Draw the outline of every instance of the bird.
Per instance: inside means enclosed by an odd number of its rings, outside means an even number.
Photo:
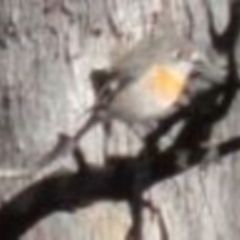
[[[156,38],[154,39],[146,40],[140,43],[131,50],[117,58],[107,69],[97,69],[93,70],[90,76],[96,96],[96,103],[104,117],[122,121],[128,124],[137,123],[142,123],[154,120],[160,120],[167,117],[171,113],[178,108],[191,102],[191,98],[199,92],[209,87],[210,81],[204,81],[204,79],[211,78],[213,74],[208,57],[205,52],[200,50],[194,43],[176,39],[171,42],[165,42]]]

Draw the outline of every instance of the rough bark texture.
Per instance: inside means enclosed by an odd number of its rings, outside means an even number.
[[[58,133],[62,132],[72,134],[83,122],[81,115],[87,107],[91,105],[94,99],[89,80],[89,74],[92,68],[106,66],[109,62],[109,56],[125,47],[126,43],[130,46],[150,32],[154,26],[155,19],[164,10],[175,21],[176,31],[187,31],[190,26],[193,30],[193,36],[199,44],[205,45],[210,42],[206,13],[201,0],[173,0],[169,1],[151,0],[147,1],[141,0],[44,0],[0,0],[0,143],[1,169],[10,169],[33,168],[42,154],[51,148],[57,140]],[[240,166],[238,152],[204,169],[195,168],[180,175],[155,185],[145,193],[147,197],[152,199],[155,205],[161,209],[170,240],[230,239],[239,239],[240,233],[239,201],[240,197],[239,178]],[[25,240],[42,239],[57,240],[124,239],[131,222],[128,206],[126,202],[115,203],[116,202],[97,202],[91,206],[77,210],[73,213],[57,213],[45,218],[21,237]],[[237,96],[230,111],[224,119],[215,126],[213,141],[223,141],[239,135],[239,100]],[[89,161],[100,165],[103,161],[103,139],[101,129],[97,128],[85,137],[82,145]],[[129,134],[124,126],[118,126],[111,141],[112,149],[119,154],[129,154],[139,148],[133,136]],[[227,26],[228,18],[228,0],[208,0],[214,13],[214,23],[220,33]],[[2,179],[0,185],[1,201],[5,201],[31,183],[31,179]],[[143,236],[147,239],[160,239],[161,234],[156,221],[146,209],[144,216]],[[187,1],[191,13],[188,17],[184,8]],[[71,158],[63,159],[71,164]]]

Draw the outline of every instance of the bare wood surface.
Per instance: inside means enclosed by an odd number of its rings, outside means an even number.
[[[204,46],[210,42],[210,37],[205,9],[201,0],[183,1],[178,0],[164,1],[127,1],[107,0],[93,1],[88,0],[60,1],[52,0],[40,1],[0,0],[0,96],[1,100],[0,117],[0,143],[1,169],[17,170],[22,169],[34,169],[42,155],[51,149],[57,141],[59,132],[73,135],[83,122],[81,114],[93,101],[93,95],[89,81],[89,74],[92,68],[108,65],[109,57],[113,58],[122,49],[129,48],[154,29],[154,23],[162,16],[170,17],[179,32],[188,32],[190,27],[193,31],[193,38]],[[160,208],[166,227],[169,239],[239,239],[239,231],[239,169],[238,152],[226,157],[219,163],[211,165],[204,169],[194,168],[175,177],[155,185],[146,191],[146,197],[153,199],[155,206]],[[96,201],[94,205],[79,209],[72,213],[58,213],[50,215],[28,231],[21,239],[124,239],[131,224],[129,207],[125,201],[116,202],[108,201]],[[225,118],[214,126],[213,144],[239,136],[239,100],[237,96]],[[99,165],[103,164],[103,136],[100,128],[96,128],[86,136],[81,144],[89,162]],[[117,126],[111,141],[113,152],[123,154],[134,152],[138,146],[133,137],[125,126]],[[31,183],[31,179],[18,180],[9,178],[2,178],[0,188],[3,203]],[[219,32],[223,31],[228,21],[228,4],[233,1],[210,0],[214,15],[214,22]],[[156,219],[148,217],[148,211],[144,217],[144,235],[146,239],[164,239],[159,230]],[[72,166],[72,158],[69,156],[62,159]],[[188,16],[185,11],[186,1],[189,5]],[[31,205],[29,198],[25,205]]]

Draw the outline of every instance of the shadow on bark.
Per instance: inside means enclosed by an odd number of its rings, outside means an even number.
[[[228,60],[228,65],[225,80],[221,85],[215,86],[211,89],[196,96],[188,107],[180,110],[159,124],[157,128],[144,139],[145,145],[136,157],[111,157],[106,161],[112,163],[103,167],[97,167],[93,165],[87,164],[80,149],[74,149],[73,154],[79,163],[79,171],[75,173],[59,173],[58,175],[50,176],[30,186],[15,196],[0,209],[0,239],[9,240],[19,239],[24,233],[45,217],[57,211],[65,211],[70,212],[79,208],[83,208],[101,200],[122,201],[128,201],[130,205],[133,223],[127,237],[129,239],[140,239],[141,222],[141,215],[142,207],[148,207],[154,210],[152,206],[144,201],[141,197],[143,192],[154,184],[181,173],[199,164],[203,164],[209,157],[209,153],[213,151],[218,154],[217,159],[240,149],[240,137],[235,138],[217,145],[209,146],[205,144],[211,135],[212,127],[220,120],[226,116],[236,96],[239,86],[239,81],[234,56],[234,51],[239,30],[238,24],[240,16],[239,11],[240,3],[233,1],[230,7],[230,14],[231,18],[228,26],[224,33],[220,35],[216,33],[211,12],[206,4],[206,8],[209,21],[209,31],[212,42],[212,48],[220,54],[224,54]],[[164,151],[160,151],[157,145],[159,138],[165,134],[179,120],[184,120],[184,126],[173,144]],[[185,168],[180,167],[179,160],[184,155]],[[163,231],[163,222],[160,229],[164,234],[163,239],[168,240],[167,231]],[[199,105],[205,106],[199,109]]]

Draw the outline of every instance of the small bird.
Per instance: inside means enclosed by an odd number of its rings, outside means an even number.
[[[152,40],[144,41],[134,48],[113,62],[109,69],[96,70],[92,71],[90,78],[91,78],[96,94],[96,99],[97,105],[102,106],[108,117],[118,119],[127,123],[145,122],[150,120],[159,120],[165,117],[174,110],[178,106],[184,105],[190,102],[193,95],[204,89],[207,82],[202,78],[207,76],[206,67],[209,63],[203,52],[199,51],[195,45],[187,41],[183,42],[175,40],[171,43],[164,44],[160,39],[153,39]]]

